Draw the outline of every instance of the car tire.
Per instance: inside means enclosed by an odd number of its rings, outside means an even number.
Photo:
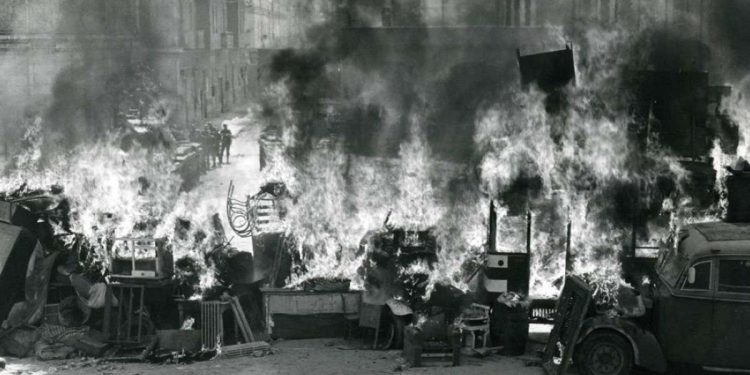
[[[630,374],[633,367],[633,351],[629,342],[621,335],[617,333],[604,331],[591,333],[578,348],[575,358],[577,367],[580,373],[587,375],[626,375]]]

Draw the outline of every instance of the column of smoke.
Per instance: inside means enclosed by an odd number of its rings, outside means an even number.
[[[267,170],[266,179],[288,181],[297,200],[290,212],[289,234],[298,239],[296,247],[302,258],[302,271],[292,276],[291,285],[314,276],[360,278],[356,273],[364,255],[356,250],[360,240],[367,231],[382,230],[383,219],[392,211],[390,224],[411,229],[434,228],[439,243],[438,262],[429,272],[431,285],[443,283],[466,289],[466,275],[486,249],[486,212],[490,198],[498,201],[498,251],[523,251],[523,224],[503,198],[520,178],[535,177],[542,181],[538,191],[524,203],[533,216],[532,261],[532,295],[555,296],[565,270],[566,224],[571,223],[570,249],[573,257],[572,272],[583,276],[596,286],[599,297],[606,299],[622,282],[620,275],[620,254],[630,241],[634,195],[656,196],[663,178],[675,187],[655,205],[672,220],[672,230],[688,221],[717,219],[717,206],[701,212],[693,210],[683,188],[690,175],[668,151],[652,141],[645,150],[638,147],[629,130],[635,122],[623,83],[626,69],[653,69],[659,65],[659,40],[675,33],[643,7],[640,29],[580,23],[571,28],[549,28],[544,47],[561,49],[566,41],[574,41],[577,74],[576,85],[564,89],[567,105],[560,113],[550,114],[545,107],[545,94],[534,88],[522,92],[516,70],[485,72],[487,81],[497,84],[493,90],[461,91],[467,97],[455,98],[455,91],[460,89],[450,75],[461,68],[452,61],[430,65],[423,45],[431,38],[431,29],[421,29],[423,39],[408,48],[388,46],[386,38],[361,47],[342,42],[343,31],[330,24],[311,30],[311,49],[299,52],[285,51],[275,57],[273,69],[280,83],[270,92],[266,103],[270,121],[284,136],[287,151],[281,161]],[[460,105],[470,104],[453,134],[472,133],[470,158],[435,153],[430,137],[441,124],[434,116],[446,113],[433,103],[450,106],[460,99]],[[350,121],[337,129],[326,115],[331,109],[315,98],[341,88],[347,94],[337,97],[339,115]],[[655,231],[640,235],[667,246],[672,231]],[[392,61],[406,57],[417,67],[407,73],[396,70]],[[364,132],[371,138],[365,145],[358,136]],[[694,27],[697,21],[685,15],[685,22]],[[509,55],[521,45],[507,45]],[[481,61],[482,55],[464,57]],[[352,151],[351,143],[363,147]],[[440,158],[462,161],[446,163]],[[426,271],[421,264],[411,268]]]

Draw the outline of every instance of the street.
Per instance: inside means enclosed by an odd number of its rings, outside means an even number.
[[[362,341],[348,341],[341,339],[311,339],[273,342],[274,355],[257,358],[218,359],[190,364],[179,364],[153,365],[136,363],[130,364],[105,363],[98,365],[87,365],[85,360],[75,359],[68,361],[41,362],[30,360],[11,361],[5,371],[9,374],[28,375],[57,374],[64,375],[71,374],[91,375],[102,374],[135,375],[170,375],[174,374],[217,375],[231,374],[246,375],[310,375],[314,374],[367,375],[402,373],[407,374],[441,374],[445,375],[460,374],[492,375],[501,374],[526,375],[541,375],[545,372],[538,366],[526,366],[522,360],[509,357],[492,356],[482,359],[466,358],[460,367],[449,367],[447,363],[428,363],[425,367],[415,368],[399,367],[401,363],[399,351],[379,351],[356,349],[362,346]]]

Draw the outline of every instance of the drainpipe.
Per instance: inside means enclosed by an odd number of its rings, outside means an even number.
[[[489,221],[489,225],[488,252],[497,252],[496,245],[496,220],[497,220],[495,207],[494,204],[494,200],[491,200],[490,204]]]

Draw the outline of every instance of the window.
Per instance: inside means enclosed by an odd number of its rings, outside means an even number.
[[[719,292],[739,293],[750,294],[750,260],[738,260],[720,260],[719,267]]]
[[[711,261],[698,262],[691,267],[695,269],[695,278],[691,284],[689,278],[686,274],[682,289],[687,290],[710,290],[711,270]]]
[[[659,274],[662,276],[671,287],[679,287],[679,279],[680,275],[687,265],[689,261],[684,257],[671,250],[665,250],[662,254],[662,259],[660,262],[660,266],[658,269]]]

